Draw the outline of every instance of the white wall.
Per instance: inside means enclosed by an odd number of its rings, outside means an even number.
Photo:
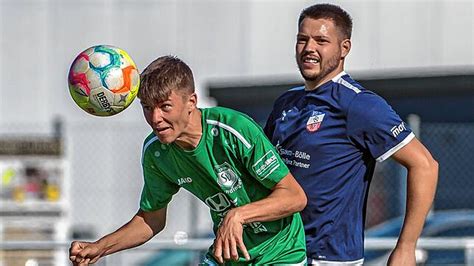
[[[270,76],[281,75],[298,78],[294,58],[294,39],[299,11],[313,1],[170,1],[149,0],[137,2],[129,0],[75,1],[47,0],[0,0],[1,25],[0,60],[0,122],[47,122],[55,115],[65,116],[70,121],[87,120],[92,119],[74,106],[68,94],[66,79],[69,64],[80,51],[92,45],[101,43],[117,45],[128,51],[141,69],[158,56],[166,54],[176,54],[189,63],[195,72],[200,96],[204,105],[213,104],[202,89],[208,78],[238,76]],[[474,65],[474,5],[472,1],[434,1],[334,1],[344,7],[352,14],[354,21],[353,48],[347,63],[347,70],[364,71],[410,67]],[[140,116],[137,106],[132,110],[111,119],[134,121]]]
[[[92,117],[76,107],[69,95],[66,78],[70,63],[81,50],[96,44],[112,44],[127,50],[141,70],[156,57],[167,54],[175,54],[185,60],[194,70],[201,106],[214,105],[212,99],[206,99],[207,92],[203,90],[208,80],[241,77],[255,77],[300,79],[294,61],[294,38],[296,34],[296,23],[300,10],[315,1],[233,1],[149,0],[143,1],[121,0],[0,0],[0,132],[41,133],[48,130],[48,125],[54,117],[61,116],[67,125],[68,152],[72,167],[73,222],[78,223],[89,223],[95,226],[100,234],[106,233],[120,225],[136,211],[141,185],[139,161],[141,142],[148,132],[136,100],[129,109],[114,117],[104,118]],[[346,70],[370,73],[383,70],[424,67],[472,67],[474,63],[474,1],[375,1],[335,1],[350,12],[354,20],[353,47],[346,66]],[[178,230],[188,230],[192,222],[183,223],[183,217],[170,215],[169,226],[163,237],[168,237]],[[171,212],[189,209],[189,195],[181,193],[171,208]],[[207,211],[201,211],[201,221],[206,219]],[[208,221],[200,223],[203,228],[209,225]]]

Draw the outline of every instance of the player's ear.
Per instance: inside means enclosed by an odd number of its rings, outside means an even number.
[[[195,93],[191,93],[193,94],[189,95],[187,103],[188,104],[188,108],[189,112],[193,111],[196,108],[197,104],[197,94]]]
[[[351,47],[351,41],[350,39],[346,39],[341,42],[341,59],[343,59],[349,54]]]

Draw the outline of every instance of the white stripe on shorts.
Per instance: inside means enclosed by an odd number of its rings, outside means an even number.
[[[308,265],[321,266],[334,266],[338,265],[349,266],[347,265],[354,266],[362,266],[364,262],[364,259],[362,259],[354,261],[326,261],[322,260],[310,259],[310,263],[308,263]]]

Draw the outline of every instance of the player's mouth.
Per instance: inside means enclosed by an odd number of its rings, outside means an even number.
[[[171,127],[163,127],[161,128],[155,128],[155,132],[161,135],[165,134],[171,130]]]
[[[302,60],[302,64],[304,68],[311,68],[320,63],[320,59],[315,57],[303,57]]]

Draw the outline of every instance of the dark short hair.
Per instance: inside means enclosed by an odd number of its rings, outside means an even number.
[[[350,39],[352,32],[352,19],[350,15],[344,10],[340,7],[336,5],[330,4],[316,4],[303,9],[300,14],[298,22],[298,26],[300,26],[303,20],[307,17],[314,19],[330,19],[334,22],[335,26],[339,29],[345,39]]]
[[[160,103],[167,100],[171,94],[172,91],[186,95],[193,93],[195,89],[193,74],[189,66],[176,56],[167,55],[167,56],[159,57],[147,66],[140,75],[140,87],[138,93],[138,98],[143,102],[152,105]]]

